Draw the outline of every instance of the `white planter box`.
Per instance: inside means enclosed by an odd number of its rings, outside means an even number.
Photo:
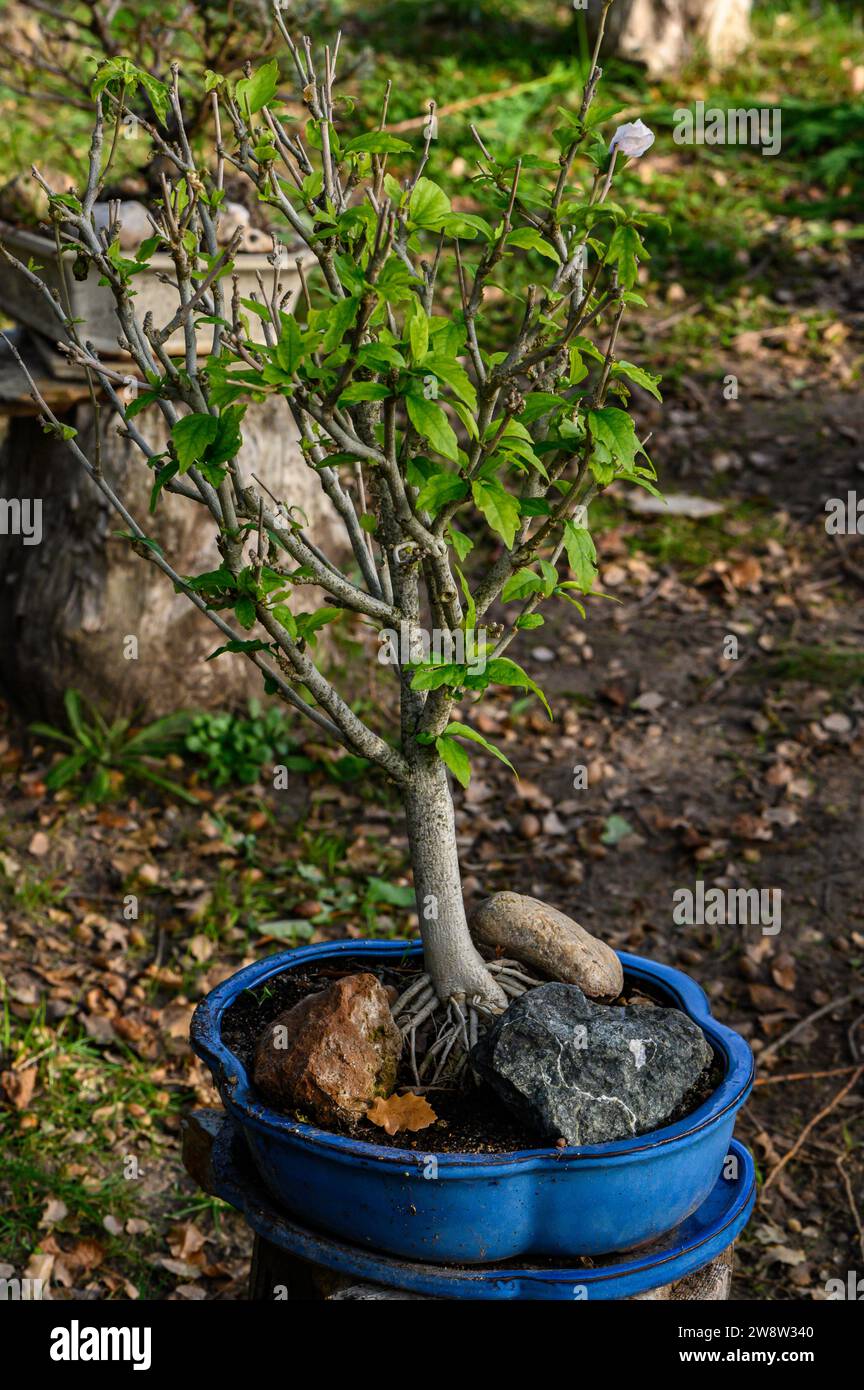
[[[118,337],[122,335],[110,287],[98,284],[100,276],[92,267],[85,281],[76,280],[72,272],[75,252],[66,250],[59,259],[54,243],[43,235],[15,227],[0,221],[0,240],[16,258],[26,265],[32,257],[49,289],[61,291],[61,303],[66,303],[61,287],[62,275],[73,317],[81,319],[80,332],[83,341],[90,341],[101,358],[115,361],[129,358],[118,347]],[[0,259],[0,312],[36,333],[36,341],[47,363],[57,375],[69,376],[81,374],[52,346],[62,338],[61,326],[42,293],[4,259]],[[136,313],[140,320],[150,311],[157,329],[167,323],[177,310],[179,302],[176,290],[158,278],[160,273],[174,277],[173,261],[168,254],[153,254],[147,269],[134,279]],[[234,261],[241,299],[260,294],[255,273],[260,273],[268,290],[272,284],[273,268],[264,253],[239,252]],[[290,309],[296,301],[301,282],[291,254],[279,274],[280,283],[289,296],[285,307]],[[165,347],[170,354],[183,354],[186,345],[182,328],[169,337]],[[207,355],[212,339],[212,325],[204,325],[197,335],[198,354]],[[256,314],[248,314],[250,336],[262,342],[264,328]],[[226,299],[231,293],[231,279],[226,277]],[[303,247],[303,260],[311,254]]]

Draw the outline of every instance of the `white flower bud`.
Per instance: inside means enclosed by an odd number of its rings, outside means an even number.
[[[635,158],[641,157],[651,146],[655,139],[655,133],[640,119],[635,122],[622,124],[615,131],[610,142],[610,152],[618,149],[622,155]]]

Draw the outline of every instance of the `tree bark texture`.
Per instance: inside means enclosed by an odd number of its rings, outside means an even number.
[[[649,77],[656,78],[673,75],[697,48],[703,48],[713,68],[722,68],[735,61],[749,41],[752,0],[614,0],[607,18],[604,50],[625,59],[645,64]],[[596,23],[601,7],[600,0],[590,0],[589,19]]]
[[[27,716],[58,718],[65,688],[78,687],[108,714],[152,718],[179,708],[233,706],[263,692],[262,676],[241,653],[206,662],[206,657],[227,639],[169,581],[116,534],[124,525],[61,441],[43,433],[37,419],[12,417],[0,458],[0,497],[42,499],[42,542],[24,546],[21,536],[0,534],[0,685]],[[153,476],[135,445],[120,437],[110,411],[103,411],[99,428],[104,474],[181,575],[193,575],[219,567],[215,521],[204,506],[163,491],[154,516],[147,516]],[[280,501],[303,509],[310,534],[335,563],[345,562],[347,546],[343,526],[301,454],[285,402],[273,399],[250,408],[244,421],[243,470],[256,473]],[[78,404],[63,419],[78,431],[84,451],[93,458],[96,426],[91,406]],[[153,411],[139,418],[156,450],[164,448],[165,430]],[[312,610],[322,599],[318,588],[302,588],[297,606]],[[137,660],[128,656],[130,636],[137,639]]]
[[[424,963],[440,999],[469,999],[476,996],[497,1007],[504,1007],[507,1001],[503,993],[489,974],[470,937],[463,900],[453,805],[445,766],[433,749],[433,756],[415,768],[412,781],[403,791],[419,921],[424,950]]]

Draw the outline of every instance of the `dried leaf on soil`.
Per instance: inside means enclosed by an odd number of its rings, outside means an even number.
[[[437,1120],[437,1115],[425,1099],[410,1092],[401,1096],[393,1095],[387,1099],[377,1098],[367,1112],[367,1118],[373,1123],[383,1128],[391,1136],[402,1131],[419,1131],[433,1124]]]

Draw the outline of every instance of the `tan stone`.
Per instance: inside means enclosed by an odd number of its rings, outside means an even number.
[[[578,985],[587,996],[594,998],[615,998],[623,988],[623,971],[616,953],[561,911],[533,897],[503,891],[485,899],[472,912],[469,922],[472,937],[478,945],[500,948],[510,957],[535,968],[557,981]]]
[[[325,1126],[340,1122],[354,1125],[376,1096],[387,1096],[393,1091],[402,1038],[391,1014],[386,990],[374,975],[365,973],[344,977],[278,1016],[258,1040],[253,1067],[253,1082],[266,1100],[277,1108],[291,1110]]]

